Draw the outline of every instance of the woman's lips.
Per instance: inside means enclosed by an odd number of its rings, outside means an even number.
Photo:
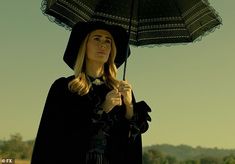
[[[105,55],[105,52],[103,51],[99,51],[96,53],[103,55]]]

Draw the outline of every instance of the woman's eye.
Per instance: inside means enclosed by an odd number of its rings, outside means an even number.
[[[96,41],[100,41],[100,38],[96,37],[93,39]]]

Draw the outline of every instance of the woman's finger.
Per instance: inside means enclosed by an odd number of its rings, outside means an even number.
[[[121,98],[112,98],[112,100],[111,100],[114,105],[121,105],[122,103],[122,102]]]

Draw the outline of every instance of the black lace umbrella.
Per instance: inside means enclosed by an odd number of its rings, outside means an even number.
[[[42,10],[51,20],[68,29],[70,29],[76,22],[83,21],[103,21],[110,24],[120,25],[128,31],[129,35],[129,43],[132,45],[138,46],[154,44],[175,43],[179,43],[192,42],[207,32],[211,31],[221,23],[221,19],[213,8],[209,4],[208,0],[43,0],[42,5]],[[123,79],[125,79],[126,62],[125,62]]]

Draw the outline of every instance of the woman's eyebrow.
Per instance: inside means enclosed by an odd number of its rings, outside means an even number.
[[[102,37],[102,35],[96,34],[91,37]],[[110,39],[111,41],[111,37],[107,36],[105,36],[106,39]]]

